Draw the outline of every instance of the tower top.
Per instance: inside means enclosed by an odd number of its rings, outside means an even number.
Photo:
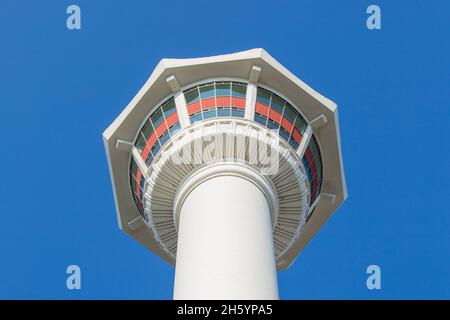
[[[227,173],[238,175],[250,180],[262,190],[270,206],[277,268],[286,269],[347,196],[341,151],[337,105],[319,94],[295,76],[261,48],[246,51],[210,57],[187,59],[162,59],[142,88],[103,134],[112,183],[119,227],[170,264],[175,262],[177,246],[177,228],[179,210],[184,198],[196,184],[211,175]],[[270,149],[269,156],[260,152]]]

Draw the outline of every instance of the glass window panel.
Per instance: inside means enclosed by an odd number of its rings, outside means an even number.
[[[150,121],[147,120],[146,124],[144,126],[142,133],[147,140],[149,139],[151,135],[154,131],[153,127]]]
[[[279,133],[282,138],[286,141],[290,140],[289,139],[289,134],[286,130],[281,127],[280,128]]]
[[[190,118],[192,124],[202,120],[202,114],[200,113],[196,113],[198,114],[191,115]]]
[[[318,143],[314,135],[313,135],[310,142],[310,147],[309,145],[313,158],[314,164],[316,168],[317,184],[317,191],[315,197],[319,194],[322,182],[322,173],[323,175],[322,168],[322,160]]]
[[[271,120],[272,119],[268,119],[267,126],[268,128],[272,130],[273,129],[278,129],[279,125]]]
[[[315,152],[316,150],[316,142],[315,137],[313,134],[310,140],[309,147],[311,148],[311,152]]]
[[[212,83],[211,85],[207,85],[202,87],[200,87],[200,93],[201,99],[205,99],[207,98],[214,97],[214,86]]]
[[[154,158],[152,153],[150,152],[149,152],[146,162],[147,165],[150,165],[152,162]]]
[[[311,189],[312,187],[312,179],[311,170],[307,161],[306,157],[304,157],[303,160],[305,168],[307,172],[308,179]]]
[[[321,179],[322,177],[322,159],[319,160],[321,161],[317,161],[317,166],[316,164],[317,171],[317,175],[319,178],[319,175]]]
[[[135,191],[132,186],[132,193],[131,191],[133,199],[137,207],[137,198],[135,192]],[[133,185],[133,183],[130,184]]]
[[[257,92],[257,101],[258,101],[264,104],[269,105],[270,105],[271,93],[263,89],[258,87]]]
[[[195,102],[199,100],[198,88],[196,87],[184,93],[187,105],[188,105],[191,103]]]
[[[287,102],[284,110],[284,114],[283,116],[289,120],[292,124],[294,124],[295,118],[297,114],[297,111],[289,104]]]
[[[236,97],[240,97],[245,98],[246,96],[246,85],[236,83],[232,83],[232,96]]]
[[[318,147],[316,139],[314,135],[311,138],[309,146],[314,159],[316,160],[320,160],[319,150]]]
[[[135,176],[131,176],[130,181],[131,189],[133,198],[136,204],[137,204],[136,187],[136,181],[134,177]]]
[[[317,171],[320,171],[322,166],[322,161],[319,148],[315,136],[313,135],[310,142],[309,147],[310,148],[314,163],[317,169]]]
[[[177,123],[174,125],[169,129],[171,136],[174,136],[176,133],[177,132],[180,130],[180,125],[181,124]]]
[[[203,114],[203,119],[207,119],[211,118],[216,117],[216,111],[215,109],[211,109],[207,111],[204,111]]]
[[[167,132],[162,135],[164,136],[161,136],[159,140],[160,140],[161,145],[164,145],[170,138],[169,133]]]
[[[299,114],[295,121],[295,126],[300,133],[303,134],[306,129],[307,125],[307,124]]]
[[[285,102],[280,98],[274,95],[272,97],[271,103],[271,107],[273,108],[281,114],[283,113],[283,109]]]
[[[138,137],[137,137],[135,145],[137,149],[141,152],[144,148],[146,143],[146,141],[143,136],[141,132],[139,132]]]
[[[137,203],[139,212],[141,216],[144,216],[144,212],[142,200],[141,199],[137,199]]]
[[[234,117],[242,117],[240,118],[244,117],[244,110],[240,109],[238,109],[232,108],[232,114],[230,114]]]
[[[159,142],[156,142],[156,143],[152,149],[153,156],[156,156],[159,151],[161,147]]]
[[[323,171],[319,170],[317,176],[317,190],[320,192],[321,187],[322,183],[322,172]]]
[[[292,136],[291,136],[289,140],[289,144],[296,150],[298,148],[299,144],[294,140]]]
[[[131,162],[130,166],[130,170],[133,175],[136,176],[137,172],[137,168],[138,168],[136,163],[133,157],[132,157],[130,162]]]
[[[170,115],[176,111],[176,107],[174,99],[170,99],[169,101],[165,103],[162,107],[164,115],[165,119],[166,118]]]
[[[220,117],[229,117],[231,113],[231,108],[218,108],[217,111],[217,115]]]
[[[155,128],[157,128],[160,123],[164,120],[163,117],[161,108],[160,108],[154,112],[151,117],[151,120]]]
[[[267,121],[267,118],[258,114],[255,113],[255,115],[254,120],[259,123],[265,126]]]
[[[216,83],[216,95],[219,96],[230,96],[231,92],[231,84],[229,83]]]

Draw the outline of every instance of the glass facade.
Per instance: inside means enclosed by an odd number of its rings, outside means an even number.
[[[258,86],[254,120],[272,130],[278,131],[279,135],[295,149],[297,149],[308,124],[299,112],[295,108],[282,98],[275,94]]]
[[[187,109],[191,124],[211,118],[222,117],[233,117],[244,118],[246,100],[247,84],[233,81],[218,81],[203,84],[193,87],[184,91]],[[294,150],[298,148],[308,124],[301,114],[287,101],[269,90],[259,87],[257,91],[254,120],[264,126],[277,132]],[[145,163],[149,166],[161,148],[181,128],[173,96],[167,100],[149,116],[139,132],[135,142],[136,147]],[[302,159],[307,175],[311,192],[310,204],[314,203],[320,192],[322,181],[322,160],[317,140],[313,135]],[[130,172],[130,183],[133,197],[141,215],[145,218],[143,207],[143,192],[145,180],[133,157],[131,157]]]
[[[143,160],[145,161],[147,165],[150,165],[156,155],[163,145],[180,129],[180,125],[178,115],[176,109],[174,98],[172,97],[165,102],[150,115],[140,131],[136,139],[135,146],[139,151]],[[133,196],[137,206],[143,216],[143,206],[142,202],[144,182],[141,172],[132,157],[130,168],[130,176]]]
[[[142,178],[142,174],[136,163],[133,158],[132,156],[131,158],[130,173],[130,182],[133,198],[141,215],[141,216],[145,218],[144,214],[143,205],[143,193],[144,181],[146,181]]]
[[[244,83],[225,81],[223,82],[216,82],[203,84],[184,91],[188,113],[191,124],[211,118],[220,117],[236,117],[243,118],[245,109],[247,85]]]
[[[310,204],[313,204],[319,195],[322,183],[323,171],[322,164],[322,160],[318,143],[316,139],[313,134],[306,150],[302,160],[308,177],[311,193]]]
[[[254,120],[272,130],[277,131],[282,138],[291,145],[294,150],[297,150],[308,124],[301,114],[288,102],[271,91],[258,87],[255,110]],[[318,196],[320,192],[322,181],[322,161],[316,137],[312,136],[302,161],[306,170],[310,187],[311,193],[310,203],[312,204]]]

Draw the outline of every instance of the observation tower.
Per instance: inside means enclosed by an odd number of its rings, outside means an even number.
[[[341,151],[337,106],[305,84],[262,49],[254,49],[238,53],[195,59],[162,59],[142,88],[103,134],[112,184],[119,227],[168,263],[175,266],[174,299],[278,299],[277,270],[287,269],[306,245],[347,196]]]

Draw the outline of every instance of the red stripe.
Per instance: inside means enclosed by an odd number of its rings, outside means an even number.
[[[158,136],[158,138],[162,136],[167,130],[167,126],[166,126],[165,122],[163,122],[155,129],[157,130],[155,130]]]
[[[314,180],[316,179],[316,170],[315,165],[314,163],[312,154],[309,147],[308,147],[305,152],[305,156],[306,156],[310,169],[312,177],[313,177],[313,181],[312,181],[314,184]]]
[[[312,154],[309,147],[308,147],[305,152],[305,156],[307,160],[310,170],[312,178],[311,185],[311,199],[314,199],[316,190],[317,192],[317,178],[315,165],[314,163]]]
[[[258,113],[267,117],[269,109],[269,107],[259,102],[256,102],[255,112],[256,111]]]
[[[170,127],[179,121],[179,120],[178,116],[176,112],[173,113],[168,117],[166,119],[167,126]]]
[[[212,109],[210,108],[215,108],[215,98],[213,97],[214,98],[209,98],[201,100],[202,109],[205,110]]]
[[[191,115],[200,111],[201,111],[201,106],[199,101],[192,103],[187,106],[188,111],[189,115]]]
[[[292,136],[297,143],[300,144],[300,142],[302,138],[302,137],[299,131],[294,127],[292,134]]]
[[[232,98],[231,104],[233,108],[234,107],[241,109],[245,109],[245,103],[246,99],[245,98],[241,98],[233,97]]]
[[[293,125],[287,118],[283,117],[281,124],[282,127],[289,133],[291,133],[293,126]]]
[[[136,194],[139,200],[141,199],[141,192],[140,185],[140,181],[142,174],[141,170],[138,168],[136,176]]]
[[[219,107],[224,107],[231,106],[231,101],[230,97],[216,97],[217,105]]]
[[[141,156],[144,161],[146,161],[149,153],[151,149],[152,149],[154,145],[157,140],[156,134],[157,133],[153,132],[149,139],[148,139],[143,151],[142,150]]]
[[[269,118],[278,124],[280,124],[282,116],[280,113],[273,109],[270,109],[269,116]]]

